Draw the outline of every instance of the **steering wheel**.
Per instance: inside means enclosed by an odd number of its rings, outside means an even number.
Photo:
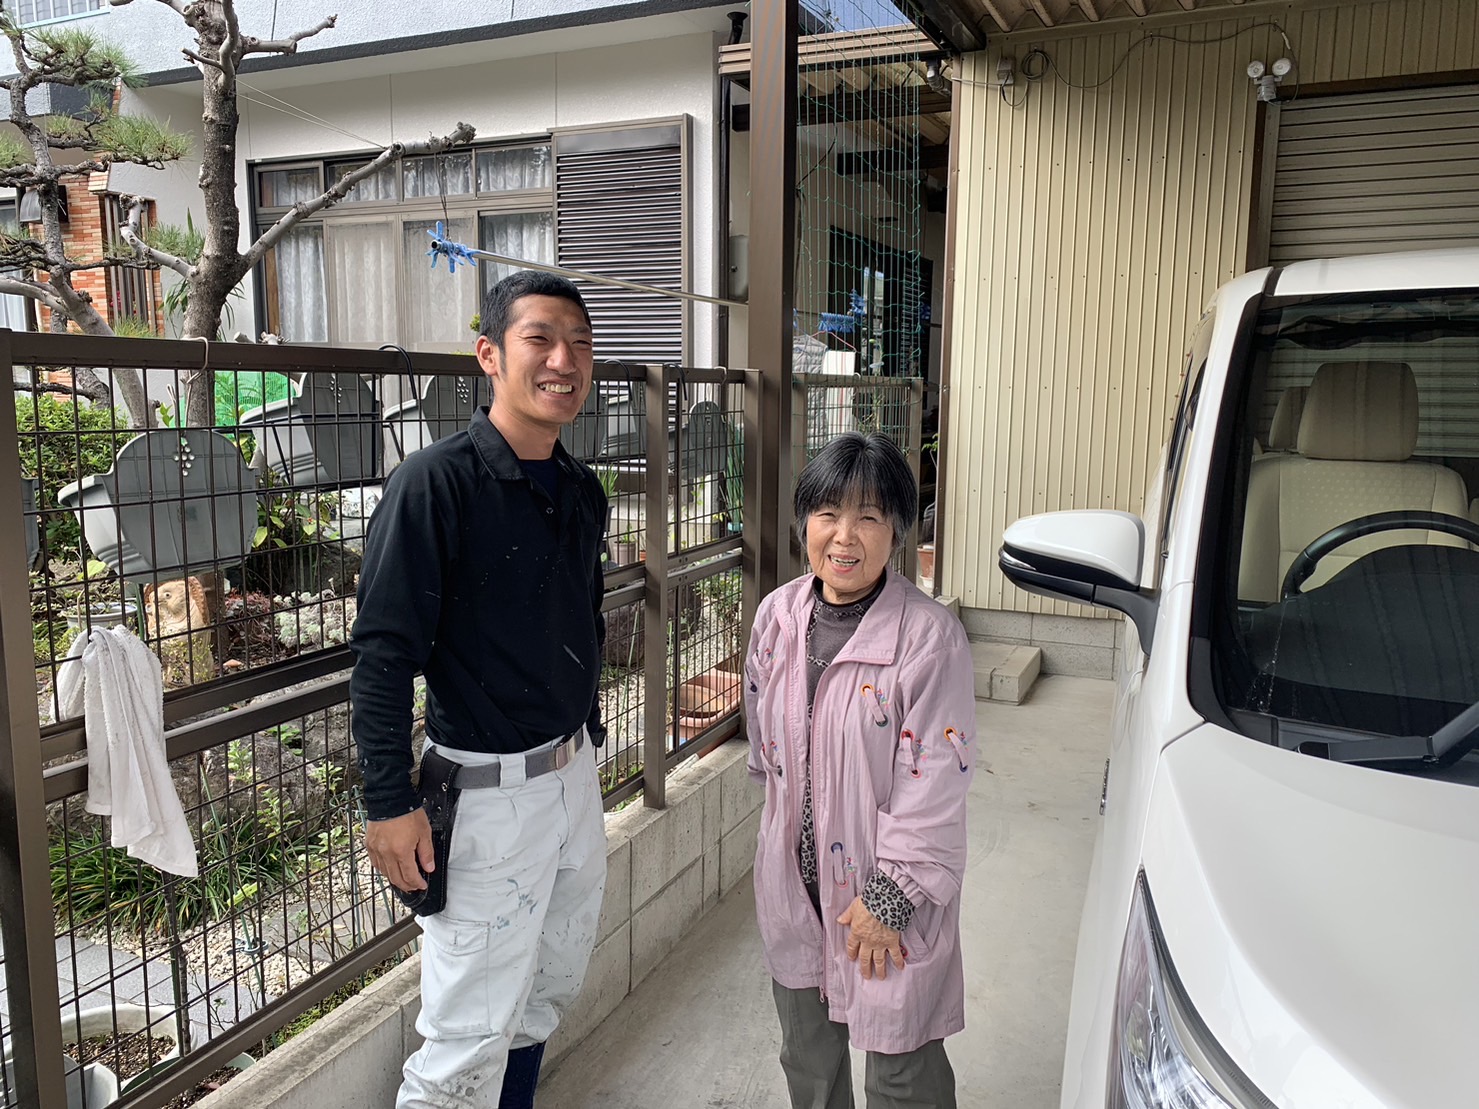
[[[1479,525],[1465,518],[1431,511],[1405,510],[1365,515],[1338,525],[1310,542],[1291,564],[1282,583],[1280,600],[1301,594],[1301,586],[1313,573],[1319,561],[1333,550],[1356,539],[1384,531],[1399,530],[1419,530],[1445,532],[1479,546]]]

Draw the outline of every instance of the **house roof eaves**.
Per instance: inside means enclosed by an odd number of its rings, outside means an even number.
[[[239,69],[244,74],[268,72],[326,63],[417,51],[446,46],[516,37],[532,33],[719,7],[715,0],[644,0],[604,7],[567,12],[552,16],[485,25],[308,50],[289,55],[271,55],[248,58]],[[199,79],[199,70],[192,65],[144,74],[145,83],[151,87],[192,82]]]

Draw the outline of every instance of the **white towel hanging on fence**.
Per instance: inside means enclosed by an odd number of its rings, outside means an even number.
[[[58,676],[59,707],[64,716],[85,715],[89,766],[86,811],[111,817],[111,845],[159,869],[187,877],[198,876],[197,851],[169,771],[163,736],[163,684],[159,660],[137,636],[123,626],[82,632],[72,646]]]

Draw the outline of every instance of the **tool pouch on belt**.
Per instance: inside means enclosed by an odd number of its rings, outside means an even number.
[[[419,916],[435,915],[445,907],[450,844],[460,792],[455,783],[461,765],[442,756],[433,749],[424,752],[420,766],[419,793],[431,826],[435,865],[433,873],[420,872],[428,888],[409,892],[393,887],[398,898]]]

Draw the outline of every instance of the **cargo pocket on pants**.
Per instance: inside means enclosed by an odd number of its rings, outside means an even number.
[[[439,1036],[486,1036],[492,1034],[491,924],[450,919],[444,913],[423,918],[422,983],[422,1014]]]

